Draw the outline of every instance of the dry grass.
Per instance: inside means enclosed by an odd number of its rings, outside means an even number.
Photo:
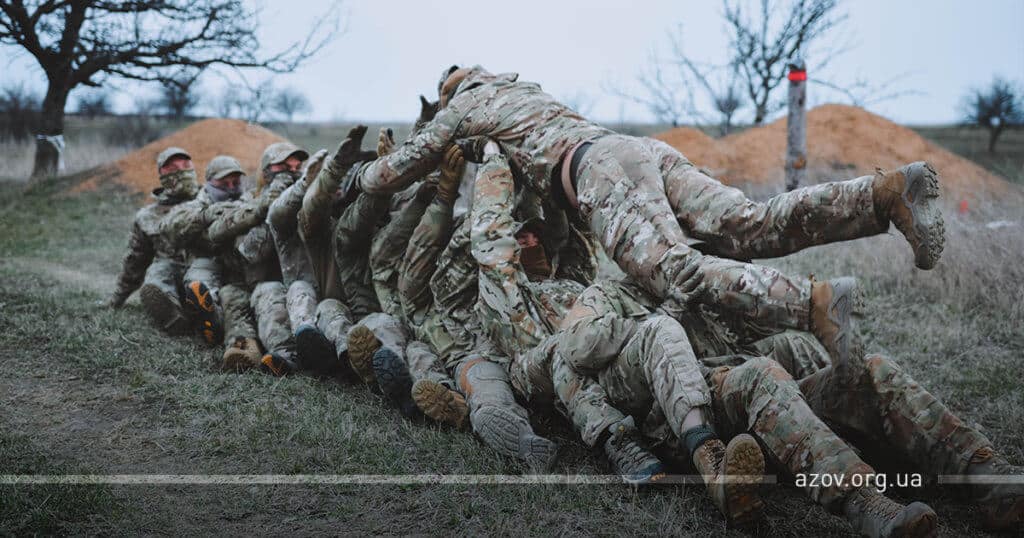
[[[72,175],[95,167],[117,159],[130,152],[132,148],[128,146],[112,146],[100,135],[88,135],[82,138],[68,139],[65,155],[65,174]],[[0,154],[6,157],[0,161],[0,178],[23,180],[31,175],[34,161],[35,149],[35,142],[30,140],[21,142],[0,142]]]

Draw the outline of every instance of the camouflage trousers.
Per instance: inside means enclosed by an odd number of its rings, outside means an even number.
[[[887,454],[897,454],[914,463],[925,473],[962,473],[975,451],[992,445],[982,434],[966,426],[939,401],[915,382],[890,360],[879,356],[872,356],[855,362],[850,369],[855,375],[847,379],[838,379],[829,366],[796,383],[778,363],[766,358],[753,358],[736,367],[718,367],[708,372],[717,429],[724,433],[750,432],[758,438],[772,462],[791,475],[803,474],[834,475],[874,474],[873,468],[862,460],[849,445],[835,434],[830,425],[852,433],[864,440],[865,448],[885,450]],[[844,497],[852,490],[851,479],[839,485],[804,487],[809,497],[834,511],[840,510]]]
[[[216,297],[216,291],[220,283],[220,269],[213,258],[197,258],[188,266],[180,262],[166,258],[156,257],[146,271],[143,283],[144,290],[140,290],[143,307],[147,314],[161,329],[173,334],[182,334],[190,331],[190,313],[182,306],[183,286],[191,281],[199,281],[208,285]]]
[[[810,285],[807,279],[787,277],[774,269],[704,256],[697,250],[739,260],[779,256],[815,245],[877,234],[888,228],[877,220],[873,207],[870,176],[845,182],[812,186],[782,194],[761,205],[747,199],[739,190],[728,187],[701,173],[680,154],[660,141],[611,134],[595,141],[578,168],[577,187],[580,211],[608,255],[631,277],[665,303],[663,307],[674,317],[687,307],[673,293],[686,277],[684,269],[692,263],[700,263],[712,293],[703,302],[711,308],[720,308],[758,327],[806,329]]]
[[[257,338],[256,322],[250,302],[251,292],[239,284],[229,284],[222,287],[219,291],[219,296],[224,318],[225,341],[229,346],[238,338]]]
[[[368,328],[380,342],[382,346],[391,349],[402,359],[408,361],[408,350],[410,343],[410,336],[404,325],[396,317],[382,313],[372,313],[353,323],[353,314],[341,301],[334,299],[325,299],[316,305],[312,322],[335,346],[337,356],[341,359],[347,358],[349,333],[356,327],[361,326]],[[421,351],[416,345],[417,359],[424,360]],[[296,287],[294,283],[290,291]],[[295,317],[293,323],[297,322]]]
[[[276,281],[266,281],[258,284],[254,287],[250,298],[250,305],[254,314],[259,338],[267,352],[280,354],[290,359],[294,359],[296,354],[296,347],[289,319],[289,314],[287,306],[287,290],[282,282]]]

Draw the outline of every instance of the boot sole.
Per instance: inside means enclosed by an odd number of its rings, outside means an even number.
[[[726,481],[724,486],[727,510],[726,516],[731,526],[746,526],[751,525],[762,519],[764,504],[759,494],[760,481],[765,471],[765,462],[762,450],[755,440],[749,434],[741,434],[731,440],[727,446],[723,468]]]
[[[352,368],[364,383],[373,385],[375,381],[372,362],[373,355],[382,345],[370,329],[364,326],[356,326],[348,335],[348,359]]]
[[[916,162],[905,166],[900,170],[905,176],[905,187],[901,197],[904,205],[910,212],[912,219],[910,230],[903,229],[904,226],[897,226],[910,242],[915,254],[915,265],[921,269],[932,269],[939,259],[944,248],[945,233],[943,216],[938,202],[940,188],[935,170],[925,162]]]
[[[220,344],[223,339],[223,325],[216,311],[216,307],[210,290],[205,284],[199,281],[192,281],[187,284],[185,290],[185,302],[189,307],[198,322],[202,336],[206,342],[212,345]]]
[[[914,502],[906,506],[900,517],[903,521],[893,527],[890,536],[895,537],[905,537],[910,538],[934,536],[936,534],[937,516],[935,512],[926,504],[919,502]]]
[[[418,409],[411,395],[413,383],[406,364],[395,352],[388,348],[382,346],[374,353],[372,358],[373,368],[378,384],[384,394],[406,417],[411,418],[418,416]]]
[[[144,284],[139,291],[140,300],[147,314],[160,329],[172,335],[180,335],[187,334],[189,330],[188,321],[180,314],[181,310],[180,304],[169,297],[158,287],[150,284]]]
[[[505,456],[512,457],[524,462],[532,471],[547,472],[553,467],[558,457],[558,446],[551,441],[530,433],[520,436],[521,426],[529,427],[528,420],[505,408],[493,405],[477,409],[471,416],[471,421],[474,431],[488,447]]]
[[[319,330],[308,328],[295,335],[296,346],[299,359],[304,368],[311,370],[319,374],[325,375],[330,372],[336,361],[336,352],[335,347]]]
[[[412,397],[418,408],[429,418],[441,423],[448,424],[460,429],[464,427],[469,414],[469,410],[464,398],[457,397],[455,392],[434,381],[423,379],[414,384],[412,390]]]

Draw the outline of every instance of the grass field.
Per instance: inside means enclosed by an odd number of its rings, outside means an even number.
[[[68,197],[59,183],[24,195],[21,182],[0,182],[0,356],[4,367],[0,385],[0,474],[254,474],[521,474],[524,469],[489,452],[469,434],[404,420],[362,387],[298,377],[275,379],[254,373],[239,375],[218,372],[221,351],[192,340],[161,335],[147,324],[135,297],[120,311],[97,306],[111,291],[139,199],[114,189]],[[741,535],[727,530],[699,487],[676,486],[637,491],[621,486],[490,485],[341,486],[141,486],[7,486],[0,486],[0,534],[368,534],[434,534]],[[868,314],[862,323],[868,350],[888,353],[967,421],[978,426],[1013,463],[1024,464],[1024,382],[1018,374],[1024,347],[1024,233],[1024,207],[965,221],[947,215],[948,245],[941,264],[932,272],[915,271],[902,238],[893,234],[815,249],[770,263],[790,272],[826,278],[846,274],[858,275],[868,292]],[[792,486],[767,487],[768,519],[755,534],[793,536],[850,534],[844,522],[811,503]],[[898,499],[925,499],[939,512],[944,535],[978,535],[972,512],[948,491],[929,486],[919,491],[897,492]],[[607,474],[602,460],[586,451],[557,417],[537,414],[537,428],[567,447],[556,473]],[[1017,222],[1016,226],[989,229],[984,222],[997,219]],[[330,140],[339,135],[322,130],[307,136]],[[1020,151],[1007,166],[1020,170]]]

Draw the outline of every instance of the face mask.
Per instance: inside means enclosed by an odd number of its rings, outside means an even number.
[[[228,189],[222,189],[217,187],[210,183],[206,183],[205,187],[204,187],[207,193],[214,202],[220,202],[230,200],[238,200],[242,192],[240,188]]]
[[[543,280],[549,277],[551,273],[551,266],[543,246],[539,241],[536,245],[529,247],[521,247],[520,252],[520,262],[531,281]]]
[[[270,181],[281,181],[289,185],[293,183],[299,179],[302,175],[300,171],[280,171],[273,174]]]
[[[197,173],[193,168],[189,170],[180,170],[160,176],[160,182],[166,193],[171,196],[183,199],[192,198],[198,193]]]

